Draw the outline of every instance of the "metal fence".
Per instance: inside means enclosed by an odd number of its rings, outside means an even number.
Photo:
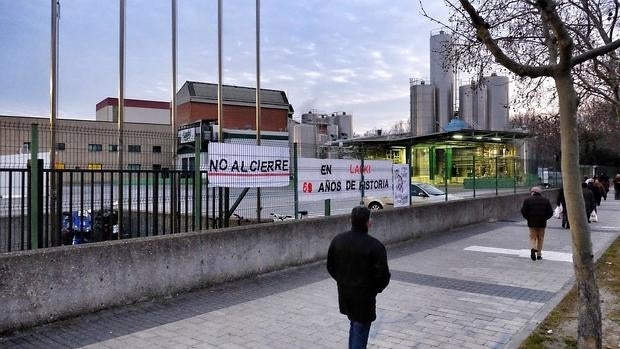
[[[55,164],[55,169],[91,169],[95,170],[110,169],[119,169],[119,152],[123,152],[123,169],[142,170],[161,169],[165,168],[172,169],[173,163],[173,144],[176,140],[176,136],[172,134],[169,125],[144,124],[128,123],[123,134],[125,149],[119,149],[119,133],[114,123],[82,120],[59,120],[56,127]],[[7,168],[21,168],[25,167],[33,146],[33,124],[37,129],[37,139],[39,158],[44,160],[44,167],[50,168],[51,139],[50,125],[47,119],[27,118],[0,118],[0,167]]]
[[[199,149],[199,157],[188,158],[185,166],[173,166],[170,134],[159,132],[136,131],[132,140],[124,143],[162,144],[160,150],[133,162],[147,164],[156,161],[162,166],[125,166],[122,170],[114,166],[114,160],[98,160],[99,146],[90,151],[89,144],[106,144],[118,137],[114,130],[91,133],[72,127],[63,129],[72,140],[65,143],[65,157],[57,156],[64,165],[52,169],[49,164],[33,168],[29,167],[30,149],[20,149],[19,154],[7,154],[8,150],[30,141],[30,125],[1,128],[4,134],[13,138],[2,143],[3,156],[0,160],[0,252],[6,252],[71,244],[81,242],[142,237],[282,220],[349,213],[352,207],[364,202],[363,190],[355,197],[339,198],[338,194],[326,200],[314,201],[300,201],[296,189],[296,174],[306,166],[304,158],[348,159],[361,163],[386,157],[369,156],[365,148],[296,144],[288,149],[290,176],[285,186],[260,188],[256,182],[244,187],[214,186],[214,181],[208,177],[208,165],[205,160],[208,149]],[[431,184],[444,192],[446,200],[513,193],[527,190],[534,185],[553,187],[561,186],[561,175],[558,163],[508,158],[477,159],[473,156],[471,160],[462,160],[455,169],[439,168],[434,176],[412,181]],[[45,162],[45,146],[38,150],[39,162]],[[39,144],[45,144],[47,132],[40,132]],[[242,148],[228,155],[237,156],[245,152]],[[394,162],[403,162],[403,158],[387,157]],[[99,167],[87,166],[98,161],[103,165]],[[415,201],[414,206],[428,201]],[[494,170],[482,171],[485,166]]]

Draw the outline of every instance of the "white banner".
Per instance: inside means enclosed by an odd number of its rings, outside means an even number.
[[[364,195],[369,196],[392,196],[392,162],[383,160],[366,160],[362,169],[360,160],[321,159],[309,158],[298,158],[298,196],[300,201],[313,201],[329,199],[337,199],[361,197],[360,189],[364,186]],[[361,181],[362,170],[364,175],[364,182]]]
[[[404,207],[410,205],[410,186],[409,184],[410,180],[409,169],[409,165],[405,164],[394,164],[392,168],[393,172],[393,184],[394,182],[393,199],[394,207]]]
[[[220,143],[209,143],[207,162],[200,167],[208,170],[209,187],[247,188],[268,187],[279,187],[288,186],[290,181],[290,156],[288,147],[271,147],[242,144]]]

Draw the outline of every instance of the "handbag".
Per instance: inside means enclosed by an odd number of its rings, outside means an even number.
[[[595,211],[593,211],[590,216],[590,221],[593,222],[598,222],[598,217]]]
[[[561,206],[557,205],[559,206],[556,206],[555,211],[554,209],[553,217],[558,218],[556,219],[561,219],[561,216],[562,210]]]

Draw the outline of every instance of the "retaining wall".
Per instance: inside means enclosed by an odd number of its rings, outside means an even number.
[[[0,254],[0,333],[114,306],[172,294],[223,282],[325,259],[329,242],[339,232],[349,228],[349,216],[328,217],[230,228],[218,230],[123,240]],[[528,194],[511,195],[446,202],[374,212],[371,233],[388,245],[427,235],[445,232],[453,228],[518,214],[522,201]],[[553,195],[552,191],[547,191],[545,195]]]

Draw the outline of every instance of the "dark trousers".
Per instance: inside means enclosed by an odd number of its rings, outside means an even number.
[[[570,229],[570,225],[568,219],[568,215],[566,210],[565,208],[561,214],[562,222],[562,227],[566,227],[564,228]]]
[[[367,344],[371,323],[366,324],[354,321],[350,321],[349,342],[349,349],[367,349]]]
[[[615,200],[620,200],[620,190],[616,189],[614,190],[615,196]]]

